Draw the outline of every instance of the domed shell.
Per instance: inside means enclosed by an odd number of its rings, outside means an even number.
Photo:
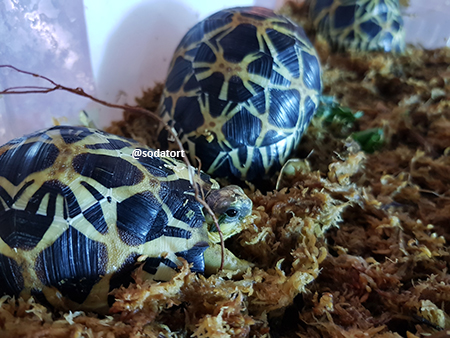
[[[320,65],[316,52],[302,29],[283,17],[275,14],[270,10],[258,7],[242,7],[224,10],[212,15],[196,25],[185,35],[174,54],[168,74],[159,109],[159,113],[170,126],[174,127],[194,163],[197,155],[201,160],[201,169],[214,176],[232,176],[249,180],[254,180],[268,177],[278,170],[298,144],[317,107],[321,90],[321,74]],[[164,128],[158,137],[162,148],[171,146],[168,133]]]
[[[310,18],[318,32],[328,41],[334,50],[342,51],[349,50],[375,51],[394,52],[400,53],[404,51],[405,47],[405,34],[403,26],[403,21],[398,0],[309,0],[309,7]]]
[[[133,149],[149,150],[134,141],[92,129],[78,127],[58,126],[13,140],[0,147],[0,289],[2,293],[18,296],[37,295],[57,307],[101,311],[107,308],[108,293],[113,289],[132,280],[130,275],[138,256],[148,256],[142,269],[159,280],[169,279],[180,263],[179,256],[193,263],[193,271],[203,272],[204,266],[203,252],[207,247],[208,238],[201,205],[195,199],[194,190],[190,183],[188,170],[182,162],[162,157],[132,157]],[[218,184],[205,175],[196,173],[195,178],[205,191],[218,188]]]

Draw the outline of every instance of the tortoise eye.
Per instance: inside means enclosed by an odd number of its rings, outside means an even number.
[[[239,212],[235,209],[231,208],[232,209],[228,209],[225,213],[227,216],[231,217],[235,217],[238,213]]]

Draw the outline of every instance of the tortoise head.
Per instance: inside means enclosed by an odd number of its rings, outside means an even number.
[[[230,185],[223,188],[210,191],[206,198],[206,202],[214,213],[218,221],[221,230],[223,234],[224,240],[240,232],[245,218],[251,214],[252,210],[252,201],[248,198],[240,187],[234,185]],[[205,212],[205,218],[208,225],[208,231],[210,240],[214,243],[218,243],[220,241],[220,237],[212,217],[209,213]]]

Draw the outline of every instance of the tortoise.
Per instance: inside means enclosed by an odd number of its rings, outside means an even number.
[[[369,51],[379,51],[400,53],[404,51],[405,47],[405,35],[399,2],[398,0],[309,0],[309,13],[310,19],[316,29],[329,43],[333,50],[338,51],[354,50]]]
[[[27,297],[33,295],[57,308],[75,310],[79,309],[106,312],[113,299],[107,295],[113,289],[131,281],[131,271],[136,268],[135,263],[140,256],[146,276],[158,280],[170,280],[183,258],[192,264],[192,271],[203,273],[207,264],[212,272],[221,262],[216,256],[218,244],[217,228],[211,224],[212,217],[205,218],[202,205],[197,201],[190,177],[204,195],[207,202],[216,215],[226,238],[240,231],[252,209],[252,202],[237,185],[219,189],[218,183],[202,172],[196,171],[194,176],[190,176],[188,168],[183,162],[167,157],[136,157],[132,151],[150,151],[135,141],[90,128],[67,126],[56,126],[11,141],[0,147],[0,289],[4,294]],[[227,269],[245,268],[246,263],[227,251]]]
[[[250,181],[269,178],[279,169],[299,143],[301,137],[317,108],[322,87],[320,62],[315,50],[301,27],[268,9],[259,7],[237,7],[217,12],[192,27],[178,45],[171,62],[158,110],[160,115],[168,125],[174,128],[193,162],[200,157],[202,170],[216,177],[232,177]],[[168,148],[172,146],[166,129],[160,128],[159,139],[161,148]]]

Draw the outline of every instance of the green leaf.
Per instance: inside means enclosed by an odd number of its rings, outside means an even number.
[[[373,128],[353,133],[351,134],[352,138],[360,145],[362,150],[368,153],[372,153],[377,150],[381,148],[384,142],[384,131],[380,128]]]
[[[353,125],[354,122],[363,115],[363,112],[359,111],[355,113],[350,109],[341,105],[335,101],[334,97],[330,96],[322,96],[320,104],[317,111],[317,116],[322,117],[326,123],[332,124],[338,124]]]

